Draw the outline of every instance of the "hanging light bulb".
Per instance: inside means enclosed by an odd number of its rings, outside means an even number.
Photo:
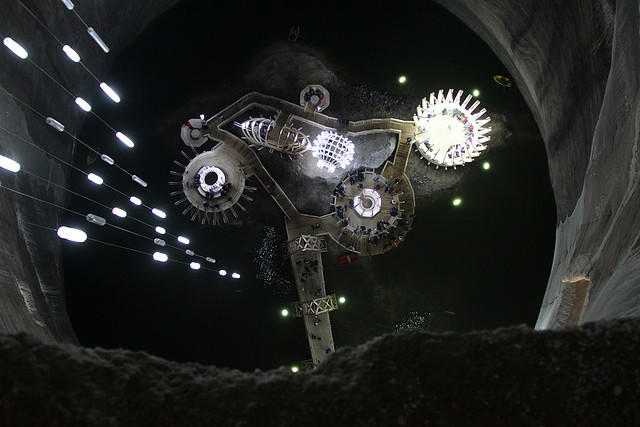
[[[91,111],[92,108],[91,105],[82,98],[80,97],[78,97],[75,99],[75,103],[83,110],[87,112]]]
[[[21,167],[19,163],[9,158],[0,155],[0,166],[4,169],[14,173],[19,171]]]
[[[87,240],[87,235],[84,231],[77,229],[64,226],[60,226],[57,231],[57,235],[61,238],[74,242],[82,243]]]
[[[135,146],[134,145],[133,141],[124,134],[121,132],[117,132],[116,135],[117,138],[125,145],[130,148],[132,148]]]
[[[47,117],[45,120],[47,124],[60,132],[63,132],[65,128],[64,125],[59,122],[53,118],[51,117]]]
[[[88,179],[94,183],[98,185],[100,185],[104,183],[103,179],[99,176],[93,173],[89,173],[87,176]]]
[[[22,59],[27,59],[28,55],[27,51],[19,44],[9,37],[5,37],[7,38],[4,38],[3,42],[7,48],[11,50],[17,56]]]
[[[168,256],[164,253],[160,252],[155,252],[153,255],[153,259],[156,261],[161,262],[165,262],[168,260]]]
[[[93,27],[89,27],[88,26],[87,31],[89,34],[105,53],[108,53],[110,49],[109,48],[106,44],[101,38],[98,34]]]
[[[68,45],[65,44],[62,48],[63,52],[66,54],[69,59],[76,63],[80,61],[80,57],[78,53],[72,48]]]
[[[110,87],[104,82],[100,82],[100,87],[105,93],[110,98],[115,102],[118,103],[120,102],[120,98],[118,94]]]

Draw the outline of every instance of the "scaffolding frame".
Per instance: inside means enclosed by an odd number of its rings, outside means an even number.
[[[303,317],[304,315],[313,316],[333,311],[338,309],[338,302],[335,294],[331,294],[308,301],[298,301],[293,303],[293,313],[294,317]]]

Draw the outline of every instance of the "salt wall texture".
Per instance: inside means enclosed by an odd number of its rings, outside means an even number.
[[[70,345],[44,344],[25,334],[10,336],[0,335],[0,426],[42,425],[53,426],[92,425],[171,426],[222,425],[293,425],[441,425],[445,426],[494,425],[521,426],[525,425],[636,426],[640,424],[640,349],[639,320],[618,319],[572,328],[540,332],[518,327],[465,334],[434,334],[418,331],[382,336],[360,347],[339,349],[314,371],[294,374],[284,369],[247,373],[189,364],[178,364],[137,352],[80,348]]]
[[[556,199],[558,221],[554,262],[536,328],[548,328],[562,325],[559,310],[564,291],[562,281],[584,276],[593,283],[581,321],[640,315],[640,208],[638,148],[640,121],[639,85],[640,73],[640,3],[636,0],[513,1],[505,0],[436,0],[477,32],[501,59],[515,78],[536,119],[546,146],[552,185]]]
[[[27,225],[32,223],[56,227],[60,213],[56,209],[0,190],[0,332],[27,332],[47,341],[77,341],[66,312],[59,242],[54,233]],[[75,2],[80,15],[99,32],[112,49],[106,56],[89,36],[81,22],[58,0],[22,0],[62,42],[69,44],[81,53],[83,62],[98,76],[103,76],[120,50],[131,42],[152,20],[178,0],[111,0],[107,2]],[[74,93],[79,94],[90,102],[101,94],[96,82],[78,65],[65,58],[58,43],[15,1],[2,2],[0,25],[2,37],[10,36],[25,46],[31,59]],[[0,87],[61,122],[73,133],[78,132],[86,114],[79,111],[71,98],[27,61],[21,61],[3,46],[0,53]],[[74,147],[72,138],[48,127],[43,120],[2,92],[0,96],[0,125],[66,161],[71,161]],[[64,186],[68,171],[42,152],[0,130],[0,153],[20,159],[25,168]],[[1,184],[58,204],[64,204],[65,194],[47,183],[27,176],[12,177],[4,172]]]

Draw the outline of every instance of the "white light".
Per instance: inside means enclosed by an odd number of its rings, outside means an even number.
[[[323,131],[313,140],[312,153],[313,157],[318,158],[317,166],[321,169],[327,169],[330,173],[334,172],[337,166],[344,169],[350,164],[353,159],[354,151],[354,143],[344,136],[332,131]]]
[[[155,252],[153,255],[153,259],[156,261],[161,262],[165,262],[168,260],[168,256],[164,253],[160,252]]]
[[[74,7],[74,5],[71,0],[61,0],[64,5],[70,10],[72,10]]]
[[[131,200],[129,201],[135,205],[140,206],[142,203],[141,199],[137,198],[139,197],[131,196],[129,200]]]
[[[398,81],[401,85],[402,84],[406,83],[407,79],[406,76],[402,75],[400,77],[399,75]]]
[[[156,225],[155,230],[158,234],[165,234],[166,232],[166,231],[163,227],[157,226]]]
[[[110,165],[112,165],[114,164],[114,160],[109,156],[105,154],[102,154],[101,157],[101,159],[105,162]]]
[[[4,45],[8,48],[16,55],[22,59],[23,59],[27,58],[28,54],[26,50],[19,44],[9,37],[5,37],[3,41]]]
[[[480,94],[480,93],[478,89],[474,89],[472,92],[472,94],[474,97],[478,97]]]
[[[113,214],[122,218],[126,217],[127,214],[126,211],[118,207],[114,207],[112,210],[112,212]]]
[[[190,243],[190,240],[187,238],[183,236],[178,236],[177,240],[181,243],[187,245]]]
[[[85,100],[80,97],[78,97],[75,99],[75,103],[82,109],[87,112],[91,111],[91,105],[85,101]]]
[[[53,118],[51,117],[47,117],[45,121],[46,121],[47,124],[60,132],[63,132],[65,128],[64,125],[59,122]]]
[[[339,296],[338,302],[342,304],[344,304],[346,302],[346,298],[342,296],[340,298]]]
[[[117,131],[116,136],[121,142],[127,146],[127,147],[132,148],[134,147],[134,144],[132,140],[130,139],[124,134],[120,132],[118,132]]]
[[[200,269],[201,265],[199,263],[195,262],[191,262],[190,264],[190,268],[194,270],[196,270]]]
[[[141,178],[136,175],[132,175],[132,180],[134,181],[143,187],[147,188],[147,184],[146,181],[142,180]]]
[[[101,226],[104,226],[106,223],[106,219],[100,216],[93,214],[87,214],[86,216],[86,220],[91,223]]]
[[[103,179],[99,176],[95,174],[91,173],[89,173],[87,177],[89,180],[98,185],[100,185],[104,183]]]
[[[7,170],[11,172],[17,172],[19,171],[21,167],[19,163],[13,160],[6,157],[0,155],[0,167]]]
[[[152,211],[153,214],[161,218],[166,218],[166,213],[163,211],[159,209],[155,208],[153,208]]]
[[[240,274],[233,272],[235,273],[232,273],[231,277],[235,279],[239,279],[240,278]]]
[[[219,275],[221,276],[225,276],[227,275],[227,271],[225,270],[219,270]]]
[[[110,98],[115,102],[118,103],[120,102],[120,98],[118,94],[104,82],[100,82],[100,87],[105,93]]]
[[[194,256],[195,254],[192,250],[188,249],[186,249],[185,252],[188,256]]]
[[[207,257],[205,258],[206,260],[207,261],[211,263],[216,263],[216,260],[210,257]]]
[[[204,114],[200,114],[200,119],[202,120],[206,119],[205,118]]]
[[[462,166],[473,161],[487,149],[486,143],[490,140],[491,127],[485,127],[490,121],[489,117],[482,117],[486,112],[486,108],[480,108],[480,101],[473,99],[479,92],[466,95],[460,90],[449,89],[431,93],[429,97],[425,97],[417,108],[417,113],[414,117],[415,140],[417,148],[423,158],[430,163],[447,168],[452,167]]]
[[[93,27],[88,27],[87,30],[88,33],[101,48],[105,53],[109,53],[109,48],[106,44],[100,37]]]
[[[71,241],[81,243],[87,240],[87,235],[84,231],[77,229],[73,228],[64,226],[60,226],[57,231],[57,235],[61,238]]]
[[[157,238],[155,238],[154,241],[155,244],[161,246],[165,246],[165,241],[161,239]]]
[[[76,63],[80,61],[80,57],[78,53],[72,48],[68,45],[65,44],[62,49],[65,54],[67,55],[69,59]]]

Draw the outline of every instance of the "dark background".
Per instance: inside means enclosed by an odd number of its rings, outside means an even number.
[[[194,251],[218,259],[216,266],[242,273],[241,280],[221,279],[212,271],[191,271],[184,264],[157,264],[147,256],[90,243],[79,246],[64,244],[67,299],[73,327],[83,345],[137,349],[175,360],[201,362],[242,369],[269,368],[309,358],[302,321],[280,318],[278,309],[296,297],[293,293],[282,297],[256,279],[255,254],[264,236],[264,225],[274,226],[284,241],[283,216],[261,192],[254,204],[271,208],[252,211],[244,228],[203,229],[181,216],[168,195],[170,160],[179,158],[178,122],[170,133],[164,132],[174,111],[195,97],[214,96],[218,88],[233,88],[256,60],[255,55],[274,43],[285,41],[291,25],[300,24],[302,33],[297,45],[312,51],[345,80],[402,95],[422,96],[440,88],[480,89],[483,107],[505,115],[512,135],[505,145],[480,158],[493,164],[488,173],[476,161],[457,188],[417,201],[416,220],[406,242],[393,252],[341,268],[329,254],[324,259],[328,291],[348,296],[347,305],[331,316],[336,346],[357,345],[375,336],[392,330],[412,312],[433,313],[429,329],[461,331],[535,322],[551,264],[554,242],[555,208],[548,176],[546,155],[537,128],[516,88],[506,89],[495,84],[491,76],[507,72],[479,38],[441,7],[426,1],[417,6],[368,3],[356,6],[287,4],[219,3],[183,1],[155,22],[116,61],[107,79],[124,100],[117,106],[99,97],[91,100],[94,109],[114,127],[128,134],[137,144],[133,151],[114,143],[113,133],[95,119],[89,117],[80,138],[113,154],[119,164],[150,181],[150,188],[138,194],[144,202],[164,209],[170,217],[163,222],[103,188],[97,189],[83,177],[72,182],[73,189],[111,206],[118,205],[145,222],[164,225],[171,233],[189,235]],[[87,229],[92,237],[153,253],[152,243],[121,232],[94,227]],[[99,161],[87,166],[86,153],[78,149],[76,161],[81,167],[95,172],[120,189],[137,189],[130,181]],[[72,197],[69,206],[84,212],[93,212],[153,238],[153,232]],[[200,111],[209,115],[227,106],[209,104]],[[451,207],[451,197],[460,196],[464,201],[460,208]],[[74,217],[67,217],[67,224],[88,225]],[[400,73],[408,77],[406,86],[396,84]],[[288,272],[285,263],[280,272],[286,280]]]

